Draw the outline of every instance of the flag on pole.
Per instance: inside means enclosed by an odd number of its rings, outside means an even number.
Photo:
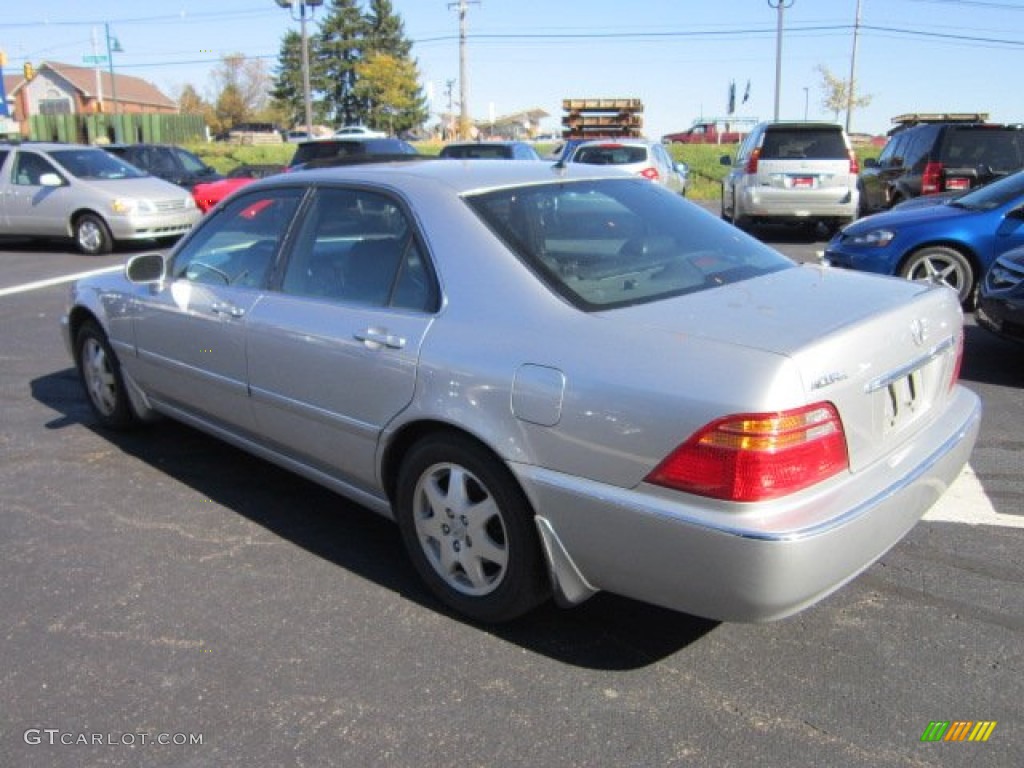
[[[748,78],[742,100],[742,103],[746,104],[750,97],[751,82]]]
[[[728,93],[728,99],[727,114],[732,114],[735,112],[736,100],[736,85],[734,80],[730,82]]]

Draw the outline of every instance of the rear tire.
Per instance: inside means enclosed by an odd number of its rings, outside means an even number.
[[[474,620],[485,622],[505,622],[526,614],[546,598],[549,592],[532,508],[507,468],[484,447],[461,435],[445,434],[427,437],[412,447],[403,461],[398,478],[395,512],[405,547],[419,576],[443,603]]]

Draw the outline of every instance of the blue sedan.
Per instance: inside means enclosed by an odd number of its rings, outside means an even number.
[[[1018,172],[942,205],[885,212],[856,221],[836,234],[828,244],[825,254],[826,262],[833,266],[904,277],[909,279],[944,283],[957,292],[962,303],[968,304],[978,281],[996,258],[1010,249],[1024,245],[1024,172]]]

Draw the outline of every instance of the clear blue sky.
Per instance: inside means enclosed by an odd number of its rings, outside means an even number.
[[[551,114],[544,127],[557,130],[563,97],[640,97],[645,103],[646,132],[653,137],[689,126],[696,117],[725,114],[730,80],[737,82],[737,103],[750,81],[750,101],[737,104],[737,115],[771,118],[774,107],[777,11],[763,0],[484,0],[469,7],[469,105],[474,118],[540,107]],[[855,112],[852,130],[881,133],[895,114],[914,111],[987,111],[997,121],[1024,122],[1021,74],[1024,70],[1024,0],[863,0],[856,69],[859,93],[872,95],[872,104]],[[272,0],[170,0],[129,3],[122,0],[53,0],[35,3],[6,1],[0,24],[0,48],[7,52],[10,70],[48,60],[78,64],[91,52],[94,28],[102,41],[105,22],[125,51],[114,56],[116,71],[149,79],[173,98],[187,82],[204,95],[211,91],[211,73],[221,56],[237,52],[264,59],[273,72],[284,31],[299,26]],[[781,117],[812,119],[832,119],[822,108],[821,64],[845,80],[849,76],[857,0],[794,0],[784,13]],[[445,82],[458,77],[458,15],[447,0],[392,0],[403,21],[435,113],[446,109]]]

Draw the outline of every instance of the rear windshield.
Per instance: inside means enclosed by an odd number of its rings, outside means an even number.
[[[497,190],[466,197],[475,212],[550,288],[580,308],[591,311],[633,305],[709,289],[795,266],[790,260],[664,188],[641,180],[625,178],[565,182]]]
[[[303,143],[298,146],[291,162],[292,166],[308,163],[315,160],[319,160],[368,154],[417,154],[415,148],[403,141],[395,139],[346,139],[344,140],[316,140]]]
[[[1024,167],[1024,132],[1017,130],[979,127],[972,129],[954,129],[947,131],[946,150],[943,154],[946,164],[950,166],[976,168],[980,166],[987,167],[993,171],[1006,173]]]
[[[580,147],[573,158],[573,162],[594,165],[625,165],[647,162],[647,147],[615,144],[604,144],[602,145]]]
[[[849,153],[840,130],[818,129],[787,130],[769,130],[765,133],[761,147],[760,158],[765,159],[849,159]]]
[[[512,157],[512,148],[506,145],[473,144],[475,145],[450,145],[443,148],[440,153],[441,158],[503,159]]]

